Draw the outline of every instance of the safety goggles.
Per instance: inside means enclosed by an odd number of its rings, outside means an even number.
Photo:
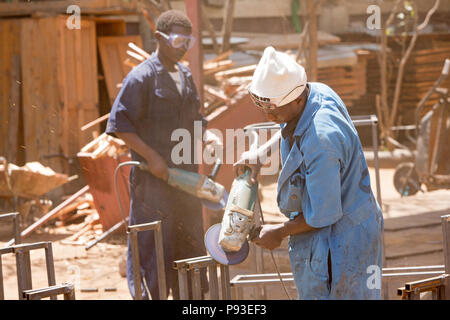
[[[160,34],[168,41],[173,48],[179,48],[183,46],[188,50],[192,48],[196,39],[193,36],[189,35],[190,36],[174,33],[170,33],[172,34],[168,35],[160,31],[156,31]]]
[[[301,85],[294,88],[287,94],[283,96],[276,98],[269,98],[261,97],[257,95],[252,93],[249,89],[250,85],[249,84],[248,91],[253,102],[256,106],[264,110],[273,110],[280,106],[284,99],[286,99],[292,93],[297,89],[302,87],[305,85]]]

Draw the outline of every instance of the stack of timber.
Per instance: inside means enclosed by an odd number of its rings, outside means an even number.
[[[403,123],[408,124],[414,123],[414,110],[422,98],[433,85],[440,75],[446,59],[450,58],[450,41],[447,46],[437,47],[431,49],[415,50],[411,55],[406,66],[402,86],[402,90],[399,105]],[[424,113],[430,110],[433,105],[438,101],[440,95],[433,94],[427,102],[423,111]],[[450,89],[450,76],[439,87]],[[390,92],[393,93],[395,86],[395,81],[390,82]],[[398,72],[396,67],[393,72]]]
[[[366,55],[369,52],[362,50],[356,50],[355,54],[357,55],[356,63],[349,65],[338,65],[321,67],[319,60],[318,75],[318,81],[326,84],[329,86],[338,94],[345,104],[347,108],[351,109],[354,105],[354,102],[367,93],[366,78],[366,74],[367,62]]]
[[[422,34],[418,36],[415,46],[406,64],[405,70],[402,83],[398,109],[397,122],[393,125],[407,125],[414,124],[414,111],[421,100],[434,83],[439,77],[443,67],[445,59],[450,57],[450,34],[431,33],[429,34]],[[365,57],[367,62],[366,81],[365,80],[367,92],[356,101],[352,110],[358,114],[368,114],[368,112],[376,114],[376,95],[381,94],[380,73],[380,65],[378,61],[378,53],[375,51],[370,51]],[[403,38],[396,36],[390,36],[388,39],[388,66],[387,70],[388,78],[388,107],[390,110],[393,99],[400,60],[405,49],[398,44],[401,43],[409,44],[410,37]],[[433,94],[425,105],[422,115],[431,109],[432,105],[437,102],[438,95]],[[450,89],[450,77],[440,85],[441,87]],[[357,42],[358,38],[349,36],[343,40]],[[371,40],[374,44],[378,41],[375,39],[367,39],[367,36],[363,41]]]

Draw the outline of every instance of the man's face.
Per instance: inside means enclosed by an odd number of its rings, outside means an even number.
[[[305,99],[298,98],[293,101],[285,105],[272,110],[268,110],[264,109],[264,112],[269,121],[274,122],[278,124],[288,122],[296,117],[301,110]]]
[[[162,36],[156,33],[156,37],[158,40],[160,53],[166,58],[173,63],[177,63],[182,59],[185,54],[187,50],[184,46],[177,48],[172,47],[168,40],[167,40]],[[189,36],[191,35],[191,29],[174,25],[176,26],[172,26],[172,30],[166,35],[170,35],[170,33],[174,33]]]

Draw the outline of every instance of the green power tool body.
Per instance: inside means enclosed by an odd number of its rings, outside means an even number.
[[[254,209],[258,191],[258,183],[251,184],[250,179],[251,175],[251,171],[248,167],[244,174],[240,175],[233,181],[222,221],[222,223],[216,224],[210,227],[206,233],[205,238],[205,245],[208,252],[216,261],[226,265],[231,265],[241,263],[248,255],[249,250],[248,239],[252,237],[256,231],[254,217]]]
[[[168,168],[168,178],[167,183],[171,186],[177,189],[185,192],[202,200],[203,203],[208,207],[214,210],[218,210],[222,209],[227,201],[228,195],[224,186],[214,181],[214,179],[220,167],[220,162],[217,162],[210,176],[206,176],[195,172],[192,172],[176,168]],[[143,162],[139,162],[137,165],[141,170],[150,171],[148,166],[149,165]]]

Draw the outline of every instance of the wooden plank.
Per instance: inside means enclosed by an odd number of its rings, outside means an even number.
[[[53,14],[62,13],[60,14],[65,14],[69,6],[74,4],[74,2],[70,0],[63,1],[34,1],[5,3],[0,3],[0,16],[4,17],[13,16],[27,16],[37,12],[43,12]],[[83,14],[101,14],[105,15],[120,14],[135,13],[139,4],[137,1],[109,0],[78,0],[75,4],[79,6]]]
[[[60,137],[62,124],[60,120],[61,112],[61,104],[58,73],[58,39],[57,18],[45,18],[41,19],[22,19],[21,38],[21,44],[22,52],[21,56],[23,87],[24,138],[27,162],[39,161],[58,172],[62,171],[60,159],[45,160],[46,155],[60,153],[61,143]]]
[[[127,57],[126,51],[129,50],[128,43],[131,42],[142,48],[142,40],[140,36],[111,36],[109,37],[98,37],[98,43],[102,66],[105,74],[104,74],[107,86],[108,94],[110,98],[111,105],[113,104],[116,97],[120,90],[116,85],[122,83],[124,78],[132,68],[124,63]]]
[[[20,21],[11,19],[0,21],[0,43],[5,44],[0,47],[0,141],[0,155],[4,156],[10,162],[17,164],[19,148],[18,142],[19,130],[19,113],[21,106],[21,84],[20,61]]]
[[[60,90],[63,92],[64,117],[63,115],[64,130],[63,149],[65,154],[73,156],[91,139],[91,132],[82,132],[78,129],[86,123],[98,118],[98,99],[99,101],[97,74],[97,55],[95,35],[96,31],[95,21],[84,19],[81,22],[81,29],[77,30],[70,30],[65,27],[65,17],[59,17],[59,29],[62,36],[59,49],[60,61],[60,68],[59,68],[62,85]],[[94,126],[92,130],[98,130],[98,126]]]

